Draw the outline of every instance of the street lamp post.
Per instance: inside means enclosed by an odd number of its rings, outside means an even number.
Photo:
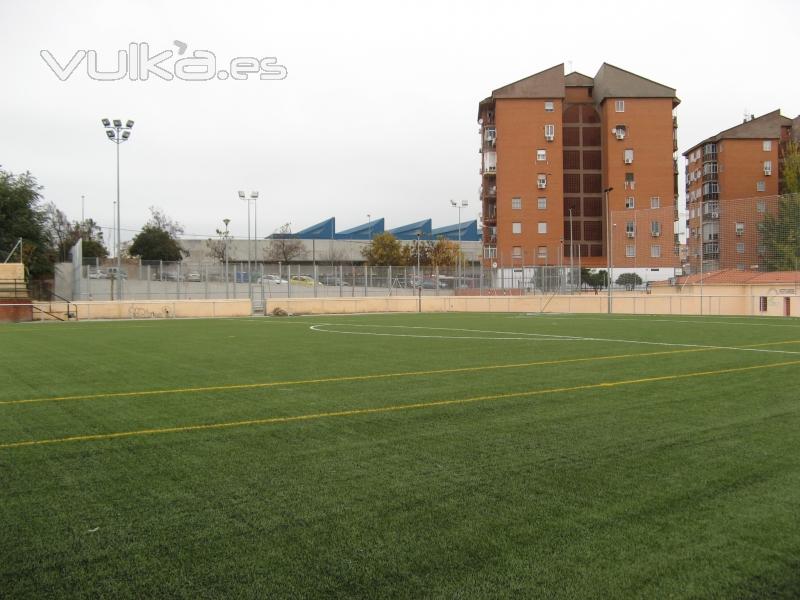
[[[457,273],[458,287],[460,288],[462,284],[462,256],[461,233],[462,226],[461,225],[461,209],[468,207],[468,201],[464,200],[460,203],[458,203],[454,200],[450,199],[450,204],[458,209],[458,245],[457,268]]]
[[[226,299],[229,299],[229,278],[228,255],[228,249],[229,231],[228,227],[231,219],[225,218],[223,222],[225,226],[224,237],[224,269],[225,281]]]
[[[422,283],[422,279],[420,271],[420,241],[422,232],[418,230],[416,234],[416,243],[417,265],[417,270],[416,275],[418,290],[418,312],[421,312],[421,305]]]
[[[613,191],[613,187],[609,187],[603,190],[605,198],[605,205],[607,225],[607,238],[608,242],[607,246],[608,252],[607,262],[608,292],[608,312],[610,315],[613,311],[612,306],[613,295],[612,297],[612,271],[613,233],[611,221],[611,214],[609,200],[609,193]]]
[[[116,215],[116,224],[117,228],[116,235],[117,270],[114,278],[117,284],[117,296],[120,301],[122,298],[121,243],[120,210],[120,161],[119,146],[130,138],[132,128],[134,124],[134,120],[127,120],[124,126],[121,119],[114,119],[113,122],[107,118],[103,118],[101,121],[105,129],[108,139],[116,145],[116,182],[117,186]]]
[[[257,259],[255,250],[252,246],[250,232],[251,227],[250,214],[250,204],[252,201],[254,208],[254,215],[255,227],[252,242],[257,241],[257,206],[256,201],[259,196],[259,191],[252,191],[249,197],[246,196],[244,191],[238,191],[239,198],[247,202],[248,214],[248,293],[250,298],[252,299],[252,262]]]

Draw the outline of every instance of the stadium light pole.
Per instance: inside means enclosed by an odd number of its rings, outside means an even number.
[[[107,138],[116,145],[116,228],[116,239],[117,271],[114,278],[117,283],[117,295],[119,300],[123,298],[122,289],[121,252],[120,202],[120,159],[119,146],[130,138],[132,128],[134,124],[134,120],[127,120],[124,126],[121,119],[114,119],[113,122],[107,118],[103,118],[101,122],[105,129]]]
[[[229,277],[228,256],[229,224],[231,219],[225,218],[223,222],[225,226],[224,237],[224,263],[225,279],[226,299],[229,299]]]
[[[252,263],[255,259],[255,252],[252,244],[257,240],[257,208],[256,201],[259,196],[259,191],[252,191],[249,197],[246,196],[244,191],[238,191],[239,198],[247,202],[248,220],[248,293],[250,298],[252,299],[252,276],[251,278]],[[251,201],[253,203],[254,209],[254,215],[255,227],[254,236],[251,242],[251,237],[250,233],[251,229],[250,206]]]
[[[613,187],[608,187],[603,190],[605,198],[605,204],[607,224],[607,245],[608,255],[607,259],[608,295],[608,313],[612,314],[612,275],[611,271],[612,267],[612,250],[613,246],[612,235],[611,216],[609,200],[609,193],[613,191]]]
[[[458,209],[458,248],[457,265],[458,287],[460,288],[462,284],[462,256],[461,233],[461,209],[468,207],[468,201],[463,199],[461,203],[457,203],[456,201],[451,199],[450,204]]]
[[[417,265],[417,274],[418,297],[418,312],[422,313],[421,312],[421,305],[422,283],[422,279],[420,271],[420,241],[422,233],[419,229],[416,234],[416,243]]]

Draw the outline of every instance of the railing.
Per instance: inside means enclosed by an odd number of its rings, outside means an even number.
[[[0,298],[17,299],[25,299],[29,298],[29,291],[26,282],[23,280],[11,279],[13,280],[0,280]]]

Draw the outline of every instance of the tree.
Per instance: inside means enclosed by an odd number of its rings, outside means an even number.
[[[411,262],[411,249],[396,239],[394,235],[388,232],[384,232],[373,237],[371,243],[360,251],[369,266],[393,266],[406,265]]]
[[[452,267],[457,265],[461,254],[460,249],[457,243],[449,240],[442,236],[433,243],[429,242],[425,243],[429,246],[429,265],[436,267]]]
[[[77,227],[79,236],[82,240],[82,254],[84,258],[107,258],[109,253],[104,241],[103,234],[101,229],[91,218],[79,223],[74,223]]]
[[[800,263],[800,193],[782,195],[778,200],[778,208],[775,214],[769,213],[765,214],[763,222],[759,224],[759,233],[762,245],[764,250],[762,268],[767,271],[780,271],[797,270]]]
[[[61,262],[69,262],[71,250],[79,240],[82,240],[82,257],[87,258],[107,258],[108,250],[105,246],[101,228],[90,218],[81,223],[77,221],[70,222],[65,214],[52,203],[45,205],[46,222],[49,234],[55,245],[57,260]]]
[[[42,188],[30,172],[19,175],[0,170],[0,259],[5,259],[21,237],[23,242],[20,252],[21,260],[33,279],[51,276],[56,255],[54,245],[47,226],[47,210],[40,205],[42,198]]]
[[[641,285],[643,281],[639,275],[630,271],[629,273],[623,273],[617,278],[616,283],[618,285],[624,285],[627,290],[633,290],[637,285]]]
[[[782,155],[780,187],[781,194],[796,194],[800,193],[800,143],[791,140],[781,147]]]
[[[292,233],[290,223],[285,223],[274,232],[269,241],[264,251],[265,260],[272,262],[290,262],[295,259],[301,259],[305,257],[307,253],[303,242]]]
[[[581,270],[581,283],[591,287],[596,292],[604,287],[608,286],[608,271],[602,270],[595,272],[588,268],[583,267]]]
[[[132,243],[128,251],[130,255],[145,260],[182,261],[184,251],[177,238],[183,231],[183,227],[178,223],[171,220],[162,212],[154,207],[150,207],[151,217],[138,234],[133,238]]]

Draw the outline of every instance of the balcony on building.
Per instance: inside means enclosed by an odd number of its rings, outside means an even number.
[[[708,143],[703,146],[702,159],[704,164],[708,162],[717,162],[717,143]]]

